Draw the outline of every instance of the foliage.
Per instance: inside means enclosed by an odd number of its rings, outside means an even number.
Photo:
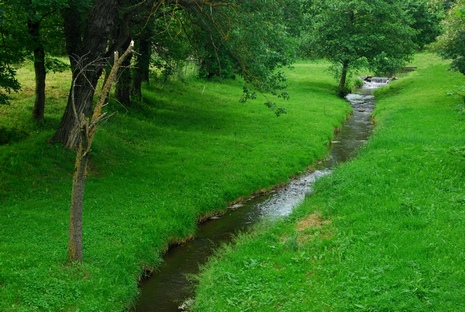
[[[428,0],[411,0],[407,2],[406,9],[412,20],[411,27],[415,30],[415,34],[413,40],[418,47],[419,50],[423,50],[425,46],[435,41],[437,36],[441,35],[440,23],[443,17],[443,8],[435,5]]]
[[[285,91],[288,86],[286,76],[281,69],[292,64],[297,56],[298,39],[300,35],[303,22],[302,9],[302,4],[300,0],[286,0],[288,1],[258,3],[254,4],[249,3],[252,7],[242,8],[249,14],[245,22],[239,21],[235,24],[243,26],[237,32],[239,37],[233,47],[233,51],[243,51],[236,56],[242,69],[241,73],[245,80],[262,92],[269,92],[278,98],[289,99],[289,93]],[[274,100],[268,99],[264,104],[278,116],[287,112],[286,108],[280,107]],[[260,8],[260,14],[249,15],[258,4]],[[244,51],[244,40],[248,47]]]
[[[16,78],[16,71],[8,64],[0,64],[0,104],[8,104],[9,100],[8,99],[8,94],[12,91],[17,91],[20,89],[20,85]],[[5,54],[0,52],[0,53],[0,59]]]
[[[411,57],[415,46],[413,40],[415,31],[410,25],[410,19],[405,9],[405,2],[397,0],[391,1],[383,1],[379,0],[373,1],[362,0],[342,1],[317,0],[309,2],[308,13],[308,21],[310,25],[310,35],[307,45],[310,55],[325,57],[341,69],[339,90],[346,88],[346,75],[359,68],[368,67],[378,73],[390,74]]]
[[[13,91],[17,91],[20,89],[20,85],[16,78],[16,71],[13,65],[17,64],[23,60],[24,54],[22,47],[22,42],[17,38],[21,38],[22,33],[20,27],[16,22],[22,17],[20,12],[12,10],[12,5],[2,2],[0,5],[0,34],[1,38],[0,51],[0,104],[8,104],[8,95]]]
[[[205,34],[205,32],[212,31],[212,27],[205,29],[203,33],[199,32],[198,41],[201,45],[196,45],[201,62],[200,73],[202,77],[210,78],[214,76],[226,77],[230,78],[237,74],[241,75],[245,80],[259,90],[267,92],[279,89],[282,76],[273,74],[275,70],[291,64],[295,58],[295,52],[297,45],[297,37],[300,33],[301,17],[301,0],[272,1],[254,0],[252,1],[234,1],[231,6],[216,12],[217,16],[213,19],[214,23],[221,20],[220,32],[213,32],[214,37]]]
[[[441,56],[445,58],[452,59],[451,68],[465,74],[465,0],[457,0],[456,2],[449,11],[442,25],[444,29],[444,34],[439,37],[437,42],[434,46]]]
[[[433,46],[434,50],[437,52],[444,58],[452,60],[450,67],[454,70],[456,70],[465,75],[465,0],[457,0],[447,13],[447,15],[442,24],[444,33],[439,37],[437,41]],[[464,85],[456,92],[460,94],[465,102],[465,96],[463,92]]]
[[[161,71],[165,79],[174,74],[178,71],[178,68],[182,68],[185,63],[191,55],[191,49],[189,40],[188,25],[186,25],[187,21],[185,17],[186,13],[185,11],[174,11],[167,14],[166,18],[162,19],[154,19],[153,22],[151,31],[153,34],[152,38],[153,48],[152,65],[156,68]]]
[[[53,57],[47,57],[45,60],[45,66],[47,70],[54,73],[63,72],[66,70],[69,70],[69,63],[65,62],[59,58]]]

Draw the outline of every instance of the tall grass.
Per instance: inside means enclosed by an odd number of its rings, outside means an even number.
[[[298,63],[289,74],[291,99],[279,105],[286,106],[288,113],[278,118],[263,105],[263,97],[244,104],[239,103],[242,89],[242,81],[206,82],[191,79],[166,83],[154,83],[144,89],[144,102],[127,109],[113,102],[109,109],[118,113],[102,125],[95,138],[84,203],[84,263],[65,266],[70,192],[74,161],[73,153],[47,143],[63,112],[68,87],[66,74],[50,75],[48,89],[49,98],[46,109],[46,124],[36,126],[29,117],[32,105],[32,72],[30,66],[19,71],[24,90],[13,99],[11,106],[0,106],[0,123],[6,128],[26,132],[25,136],[0,147],[0,311],[94,311],[116,311],[125,309],[137,295],[137,283],[144,270],[156,267],[169,244],[186,238],[195,233],[197,220],[203,216],[221,211],[233,200],[251,195],[254,191],[287,181],[292,175],[303,171],[325,152],[335,127],[339,126],[349,111],[348,104],[334,96],[335,82],[325,70],[327,64]]]
[[[465,309],[465,274],[464,267],[465,223],[465,122],[460,107],[462,99],[452,94],[456,87],[465,84],[465,77],[447,70],[447,64],[428,53],[417,57],[413,65],[419,66],[417,71],[379,91],[375,116],[377,127],[373,136],[355,160],[342,165],[331,175],[321,179],[316,185],[314,194],[289,218],[273,225],[264,225],[251,235],[242,235],[235,246],[226,246],[201,273],[195,311],[461,311]]]

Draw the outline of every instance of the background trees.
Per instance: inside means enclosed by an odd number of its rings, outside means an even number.
[[[440,23],[444,14],[444,10],[442,5],[437,5],[427,0],[409,0],[406,5],[406,10],[412,19],[411,26],[415,31],[413,40],[417,46],[417,49],[422,50],[427,45],[435,41],[437,36],[441,35]]]
[[[67,6],[62,11],[67,51],[72,67],[74,88],[73,98],[69,97],[67,107],[60,124],[52,139],[68,148],[75,148],[77,144],[75,133],[77,125],[75,116],[82,113],[89,115],[96,84],[106,64],[94,60],[107,58],[115,51],[124,49],[130,40],[134,38],[141,51],[136,59],[137,67],[133,75],[128,71],[121,73],[116,94],[121,103],[129,106],[131,93],[139,98],[141,81],[148,78],[147,71],[150,64],[150,51],[156,62],[151,64],[161,66],[167,75],[176,61],[185,60],[189,57],[200,60],[200,72],[203,77],[210,78],[214,76],[231,77],[235,74],[239,74],[258,88],[269,91],[282,87],[282,75],[272,75],[275,69],[289,64],[295,54],[293,34],[297,34],[296,22],[299,18],[300,0],[267,1],[257,0],[247,2],[232,0],[225,1],[191,0],[164,0],[129,1],[99,0],[86,2],[69,0]],[[76,71],[82,72],[82,68],[76,68],[77,61],[86,69],[86,74],[77,76]],[[126,65],[130,65],[129,59]]]
[[[457,0],[448,12],[444,21],[442,24],[444,31],[443,35],[439,37],[435,47],[442,57],[452,59],[451,68],[460,72],[465,75],[465,0]]]
[[[214,77],[233,78],[237,75],[242,76],[248,85],[244,89],[243,101],[254,96],[253,89],[263,92],[268,92],[276,96],[287,98],[287,94],[284,90],[286,86],[286,78],[279,69],[292,64],[298,54],[299,37],[303,21],[302,14],[302,0],[269,1],[261,0],[254,0],[246,2],[234,1],[227,11],[219,12],[221,14],[226,14],[227,18],[219,16],[215,20],[221,20],[222,24],[220,28],[211,27],[202,29],[202,19],[194,19],[196,42],[195,49],[199,62],[199,76],[209,79]],[[278,115],[285,111],[279,108],[269,99],[265,104]],[[209,33],[211,29],[215,31]]]
[[[55,62],[46,62],[46,49],[50,53],[61,54],[63,46],[60,39],[63,39],[60,27],[61,21],[58,16],[59,10],[65,6],[65,0],[53,0],[41,1],[26,0],[18,2],[18,12],[24,10],[26,14],[26,19],[28,38],[28,50],[32,51],[34,66],[36,86],[35,91],[35,101],[32,115],[35,120],[43,122],[45,105],[46,100],[45,95],[46,75],[48,70],[54,70],[58,68],[54,65],[65,65]]]
[[[0,30],[2,37],[1,54],[1,59],[2,65],[0,70],[2,78],[1,77],[0,86],[4,91],[1,97],[5,103],[7,97],[7,93],[12,90],[19,90],[19,85],[15,78],[15,71],[13,66],[18,64],[27,58],[32,58],[34,64],[36,85],[35,92],[35,101],[32,113],[33,118],[38,121],[42,121],[44,116],[45,98],[45,84],[46,74],[48,70],[52,70],[63,69],[63,64],[50,57],[52,55],[59,55],[63,53],[61,22],[58,15],[59,10],[65,5],[65,0],[47,0],[43,1],[31,0],[23,0],[15,1],[8,0],[0,2]]]
[[[215,40],[205,33],[208,29],[203,28],[203,32],[199,33],[196,38],[201,43],[196,46],[201,61],[200,76],[208,78],[219,76],[228,77],[238,73],[250,82],[259,81],[263,82],[263,78],[277,68],[291,64],[296,57],[297,39],[300,33],[300,27],[302,23],[301,1],[297,0],[272,1],[258,0],[253,0],[245,2],[235,1],[228,11],[220,14],[227,14],[227,24],[222,26],[222,32],[226,40]],[[201,24],[196,20],[197,27],[202,31]]]
[[[344,95],[347,91],[347,76],[351,70],[366,67],[378,73],[388,75],[392,74],[408,61],[418,46],[422,46],[437,34],[434,16],[428,13],[425,1],[412,1],[408,2],[396,0],[390,1],[375,0],[371,1],[361,0],[341,1],[315,0],[307,3],[307,15],[310,26],[307,47],[310,55],[326,58],[332,62],[340,78],[338,89],[339,94]]]
[[[40,121],[43,117],[46,66],[45,51],[53,46],[66,53],[70,59],[74,85],[73,104],[70,96],[60,124],[51,140],[73,149],[77,143],[73,132],[76,128],[76,114],[89,114],[97,82],[111,61],[95,62],[96,59],[109,60],[113,51],[123,51],[132,38],[136,43],[134,59],[128,58],[119,76],[115,97],[124,105],[130,105],[132,99],[141,100],[141,83],[148,80],[149,66],[158,66],[166,77],[180,64],[189,59],[199,63],[199,75],[204,78],[233,78],[237,75],[244,77],[245,81],[257,89],[285,96],[280,90],[285,86],[285,79],[278,71],[280,67],[290,65],[299,52],[299,42],[305,37],[304,54],[330,59],[339,73],[339,93],[345,94],[347,77],[351,70],[364,67],[382,74],[391,74],[404,64],[416,49],[420,49],[437,37],[440,14],[432,10],[427,0],[373,0],[330,1],[326,0],[285,0],[277,1],[255,0],[248,1],[230,0],[223,1],[207,0],[88,0],[84,1],[70,0],[23,0],[2,2],[2,31],[4,38],[1,72],[3,93],[19,88],[10,64],[21,61],[25,54],[32,53],[36,67],[37,95],[33,116]],[[76,62],[86,68],[86,74],[77,79]],[[29,38],[27,47],[16,39],[25,35]],[[441,1],[441,6],[450,5],[449,1]],[[56,42],[63,37],[66,44]],[[131,71],[127,69],[131,64],[135,65]],[[306,32],[301,31],[306,24]]]
[[[465,75],[465,0],[457,0],[448,12],[442,24],[443,30],[443,34],[438,39],[433,46],[442,57],[447,59],[451,59],[451,69],[456,70]],[[460,86],[457,92],[462,98],[465,104],[465,86]],[[462,105],[462,112],[464,112],[465,110]]]
[[[23,33],[17,21],[22,14],[20,11],[15,10],[14,6],[8,3],[0,2],[0,34],[1,38],[0,45],[0,104],[8,104],[8,94],[13,91],[17,91],[20,89],[20,85],[15,76],[16,72],[15,68],[11,65],[18,63],[24,59],[25,55],[22,42],[17,39],[21,38]]]

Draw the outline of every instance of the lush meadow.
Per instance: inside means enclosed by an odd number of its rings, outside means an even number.
[[[274,224],[262,224],[253,234],[240,236],[235,245],[225,246],[204,269],[197,292],[195,311],[453,311],[465,311],[465,157],[465,117],[463,113],[463,100],[454,93],[465,84],[465,76],[447,70],[447,63],[429,54],[418,55],[413,64],[417,70],[377,92],[377,107],[373,116],[377,126],[372,137],[356,159],[339,167],[333,174],[319,180],[312,196],[287,219]]]
[[[13,96],[11,105],[0,107],[0,135],[4,142],[0,149],[0,311],[120,311],[130,306],[137,294],[138,280],[145,270],[153,269],[161,260],[161,255],[170,243],[184,240],[195,232],[198,219],[224,210],[229,202],[286,181],[293,175],[305,170],[325,153],[335,127],[339,126],[349,111],[348,104],[335,96],[336,83],[326,70],[328,63],[299,63],[289,72],[290,100],[277,103],[289,112],[278,118],[263,105],[264,97],[244,103],[239,103],[243,85],[241,81],[205,82],[189,77],[166,83],[155,81],[145,88],[143,102],[127,109],[116,103],[109,104],[109,109],[118,113],[102,124],[95,138],[84,203],[84,260],[82,264],[66,265],[70,192],[75,153],[47,143],[58,123],[66,101],[69,79],[67,73],[49,75],[47,89],[48,99],[44,124],[34,124],[30,117],[33,101],[33,79],[32,66],[26,65],[18,71],[23,90]]]

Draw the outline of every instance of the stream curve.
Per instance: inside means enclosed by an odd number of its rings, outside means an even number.
[[[199,272],[199,266],[207,261],[215,249],[223,243],[228,242],[239,232],[249,230],[251,226],[265,218],[278,218],[287,215],[311,193],[313,183],[321,177],[331,173],[333,167],[354,157],[359,147],[365,143],[372,131],[373,127],[371,116],[375,103],[373,90],[387,83],[386,81],[365,82],[364,86],[346,97],[353,109],[353,113],[332,140],[331,149],[327,158],[319,162],[316,171],[310,172],[294,179],[286,185],[266,195],[251,199],[235,209],[229,209],[224,216],[200,224],[194,239],[183,244],[171,247],[164,256],[164,261],[151,276],[140,283],[141,292],[133,311],[141,312],[152,311],[168,312],[177,311],[184,300],[192,295],[193,285],[188,276]]]

